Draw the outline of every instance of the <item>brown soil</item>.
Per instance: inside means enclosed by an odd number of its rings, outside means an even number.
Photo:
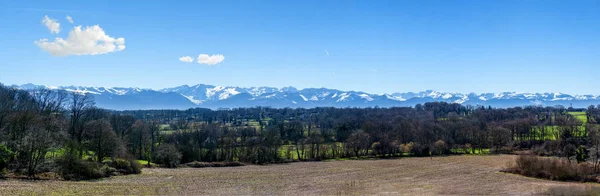
[[[454,156],[430,158],[408,158],[384,160],[362,160],[315,162],[307,162],[260,166],[253,165],[240,167],[167,169],[157,168],[144,169],[142,175],[119,176],[101,180],[73,182],[65,181],[46,181],[0,180],[0,195],[10,195],[54,194],[59,195],[71,194],[84,195],[126,195],[130,194],[157,195],[345,195],[353,194],[366,195],[378,194],[389,195],[526,195],[545,194],[550,187],[571,187],[598,186],[573,182],[558,182],[532,178],[498,172],[517,157],[513,155],[500,155],[496,156]]]

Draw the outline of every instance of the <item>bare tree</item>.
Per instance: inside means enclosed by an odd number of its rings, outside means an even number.
[[[356,157],[360,157],[360,152],[364,150],[368,150],[369,145],[371,144],[370,142],[370,138],[369,134],[361,130],[360,130],[353,133],[348,137],[346,145],[349,148],[353,151]],[[368,152],[363,153],[366,155],[367,153]]]
[[[593,150],[592,151],[591,156],[593,160],[595,172],[600,170],[600,128],[595,124],[588,124],[586,127],[588,134],[588,139]]]
[[[97,162],[102,162],[105,157],[113,157],[119,145],[121,145],[109,122],[105,120],[93,120],[85,125],[86,133],[85,135],[87,140],[89,140],[88,148],[95,152]]]
[[[84,127],[88,120],[86,116],[91,110],[94,106],[94,102],[92,97],[78,92],[72,92],[70,98],[69,113],[70,111],[70,120],[69,135],[71,136],[70,149],[70,153],[75,153],[78,148],[79,150],[79,158],[82,158],[83,155],[82,142],[84,130]]]
[[[68,94],[64,91],[46,89],[46,88],[35,89],[31,92],[33,97],[36,101],[38,106],[38,110],[44,115],[56,113],[60,113],[63,109],[67,101],[67,96]]]
[[[110,120],[113,130],[121,140],[126,141],[126,137],[128,137],[132,130],[132,127],[136,120],[133,116],[128,115],[124,115],[114,114],[116,115],[111,115]]]
[[[511,135],[510,130],[507,129],[500,126],[497,126],[490,128],[490,139],[492,144],[497,152],[501,147],[506,145],[511,139]]]
[[[150,166],[150,163],[153,159],[154,154],[155,156],[155,146],[158,139],[159,129],[160,128],[158,123],[155,121],[151,121],[153,122],[150,122],[148,127],[148,131],[150,135],[150,152],[148,156],[147,155],[148,166]]]

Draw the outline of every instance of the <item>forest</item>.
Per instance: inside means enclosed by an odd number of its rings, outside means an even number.
[[[598,170],[600,150],[600,107],[593,106],[583,109],[566,108],[561,106],[547,107],[532,106],[508,108],[494,108],[487,106],[464,106],[456,103],[434,102],[416,105],[412,107],[370,108],[317,108],[303,109],[255,107],[213,110],[200,108],[184,110],[155,110],[113,111],[95,107],[92,96],[79,93],[44,89],[25,91],[0,85],[0,176],[22,176],[33,178],[45,173],[55,173],[68,180],[99,178],[115,175],[140,173],[142,165],[151,166],[174,167],[201,163],[248,164],[267,164],[297,161],[313,161],[330,159],[406,157],[411,156],[440,156],[454,154],[508,153],[518,150],[529,149],[539,155],[563,157],[567,160],[591,161]]]

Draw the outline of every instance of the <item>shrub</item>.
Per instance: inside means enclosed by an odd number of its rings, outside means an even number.
[[[437,155],[442,155],[446,153],[447,153],[448,149],[445,142],[443,140],[439,140],[433,144],[431,148],[432,152],[432,154]]]
[[[60,175],[60,174],[53,172],[42,172],[37,174],[36,175],[36,179],[53,180],[58,180],[62,179]]]
[[[498,154],[510,154],[517,150],[517,148],[515,148],[512,146],[503,146],[499,148],[493,148],[491,149],[491,153]]]
[[[577,147],[575,145],[571,144],[566,144],[562,149],[561,155],[569,159],[577,154]]]
[[[554,140],[550,140],[545,142],[540,146],[533,148],[533,152],[538,155],[543,156],[556,156],[560,155],[561,151],[561,146],[560,141]]]
[[[235,162],[219,162],[219,164],[216,164],[215,167],[232,167],[243,166],[246,164],[242,164],[244,163],[233,161]]]
[[[466,153],[467,154],[471,153],[471,152],[473,148],[472,144],[468,143],[464,145],[464,150]]]
[[[597,173],[595,173],[591,164],[587,163],[571,163],[563,159],[543,157],[527,155],[521,155],[515,160],[515,165],[504,170],[506,172],[515,173],[527,176],[540,178],[544,178],[552,180],[569,181],[592,181],[597,182]]]
[[[127,159],[130,163],[131,169],[130,167],[131,171],[129,174],[141,174],[143,166],[137,161],[134,159],[130,158],[128,159]]]
[[[106,173],[100,168],[98,163],[96,162],[85,161],[77,158],[76,156],[66,155],[58,159],[57,162],[60,167],[60,173],[62,177],[66,180],[79,180],[92,179],[96,179],[104,177],[107,177]]]
[[[117,169],[106,164],[105,164],[100,168],[101,172],[105,174],[105,176],[112,176],[117,175],[118,170]]]
[[[10,162],[10,158],[14,156],[14,153],[7,147],[1,144],[0,145],[0,172],[7,167],[8,163],[9,160]]]
[[[233,162],[194,162],[186,163],[185,165],[189,167],[197,168],[212,167],[231,167],[242,166],[246,165],[240,162],[235,162],[235,161]]]
[[[159,146],[155,156],[155,161],[160,164],[161,164],[166,167],[173,168],[177,167],[177,166],[180,162],[182,155],[173,144],[161,144],[163,145]]]
[[[414,143],[412,142],[408,143],[402,144],[401,143],[400,148],[403,153],[411,153],[414,145]]]
[[[137,174],[141,173],[141,169],[142,167],[140,163],[132,159],[128,159],[118,158],[110,162],[109,160],[107,163],[108,165],[116,169],[119,173],[126,174]]]
[[[210,163],[206,162],[199,162],[195,161],[195,162],[186,163],[185,165],[189,167],[198,168],[211,167]]]
[[[38,169],[39,172],[42,173],[53,172],[58,173],[60,169],[60,167],[54,159],[47,159],[42,163],[41,163]]]
[[[7,169],[6,168],[2,168],[1,170],[0,168],[0,179],[3,178],[5,178],[7,173]]]
[[[586,147],[582,145],[581,145],[577,148],[576,155],[576,159],[578,163],[580,163],[585,162],[588,158],[588,151]]]
[[[429,156],[430,154],[430,150],[428,146],[419,144],[419,143],[414,142],[412,147],[411,152],[413,156]]]

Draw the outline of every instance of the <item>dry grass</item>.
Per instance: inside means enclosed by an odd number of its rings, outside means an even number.
[[[559,158],[553,157],[543,157],[532,155],[521,155],[516,160],[515,164],[502,171],[533,177],[551,179],[549,180],[571,181],[594,182],[598,182],[598,173],[593,169],[593,165],[591,163],[587,162],[580,163],[572,162]]]
[[[52,194],[57,195],[73,194],[84,195],[126,195],[130,194],[159,195],[322,195],[376,194],[405,195],[519,195],[548,194],[550,190],[558,190],[562,187],[576,188],[591,186],[587,184],[551,181],[498,172],[517,157],[508,154],[499,156],[456,156],[429,158],[407,158],[388,160],[361,160],[318,162],[306,162],[274,165],[212,168],[193,168],[165,169],[155,168],[145,169],[141,175],[118,176],[103,180],[78,182],[58,181],[38,181],[0,180],[0,194],[11,195]]]

